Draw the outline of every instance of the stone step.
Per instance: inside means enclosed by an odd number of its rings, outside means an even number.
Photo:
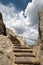
[[[33,49],[13,49],[13,52],[28,52],[32,53],[33,51]]]
[[[32,64],[16,64],[17,65],[34,65]],[[15,64],[14,64],[14,65],[15,65]]]
[[[16,64],[17,65],[40,65],[40,63],[32,64],[34,63],[27,64],[23,63],[25,64]],[[15,65],[15,64],[14,64],[14,65]]]
[[[34,49],[30,46],[18,44],[14,44],[13,48],[21,48],[21,49],[23,48]]]
[[[40,63],[38,60],[38,59],[31,57],[16,57],[15,59],[15,63],[18,64],[32,64],[39,65]]]
[[[23,49],[32,49],[30,47],[20,46],[15,46],[12,48]]]
[[[28,54],[26,55],[32,54],[36,55],[35,54],[34,52],[30,53],[32,52],[14,52],[14,55],[19,54],[17,55],[22,55],[26,54],[24,55]]]
[[[22,54],[15,54],[16,57],[36,57],[35,54],[32,53],[28,54],[24,54],[26,53]]]
[[[40,65],[38,64],[16,64],[19,65]]]

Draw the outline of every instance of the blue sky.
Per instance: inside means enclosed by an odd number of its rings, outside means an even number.
[[[0,2],[4,4],[5,5],[9,5],[7,4],[11,3],[15,6],[17,10],[25,10],[28,3],[29,2],[33,1],[31,0],[0,0]]]

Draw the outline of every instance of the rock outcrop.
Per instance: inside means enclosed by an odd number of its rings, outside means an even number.
[[[9,36],[6,36],[0,35],[0,65],[12,65],[12,54],[13,56],[12,51],[12,45],[13,47],[11,40],[7,37]]]
[[[9,31],[9,29],[7,29],[3,21],[2,14],[0,12],[0,65],[13,65],[13,54],[12,49],[13,45],[9,37],[9,34],[7,34],[11,32],[12,34],[12,31]],[[7,30],[7,31],[6,32],[6,30]]]
[[[0,34],[2,34],[6,36],[7,35],[6,28],[6,27],[3,21],[2,14],[0,12]]]
[[[40,35],[39,33],[41,41],[43,41],[43,10],[42,8],[39,12],[39,27],[40,29],[39,31]]]

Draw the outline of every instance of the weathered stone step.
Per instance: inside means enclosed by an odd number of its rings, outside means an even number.
[[[19,65],[34,65],[32,64],[16,64]]]
[[[29,48],[33,49],[33,47],[25,45],[18,44],[14,44],[14,48],[20,48],[18,47],[24,48],[26,48],[31,49]]]
[[[16,57],[36,57],[35,54],[29,53],[31,54],[27,54],[23,53],[25,54],[15,54]]]
[[[14,52],[14,55],[17,55],[15,54],[19,55],[19,54],[23,55],[26,54],[24,55],[28,54],[26,55],[33,54],[35,55],[35,53],[31,52],[33,53],[29,52],[25,53],[27,52]]]
[[[16,57],[15,59],[15,63],[18,64],[32,64],[39,65],[40,64],[40,60],[39,62],[38,59],[31,57]]]
[[[19,55],[23,55],[26,54],[24,55],[28,54],[26,55],[34,54],[35,56],[35,53],[33,51],[32,53],[26,52],[28,53],[24,52],[17,52],[13,54]]]
[[[23,49],[32,49],[30,47],[20,46],[15,46],[12,48]]]
[[[32,53],[33,51],[33,49],[14,49],[13,52],[28,52]]]
[[[40,63],[32,64],[34,63],[28,64],[23,63],[25,64],[16,64],[17,65],[40,65]],[[14,65],[15,65],[15,64],[14,64]]]
[[[33,50],[33,48],[29,46],[23,45],[17,44],[19,45],[15,44],[14,47],[14,48],[17,47],[21,47],[28,48],[32,48]]]
[[[16,65],[36,65],[36,64],[16,64]],[[37,64],[38,65],[38,64]]]

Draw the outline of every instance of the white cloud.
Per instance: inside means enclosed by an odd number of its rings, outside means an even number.
[[[38,16],[38,11],[39,11],[42,6],[43,8],[43,0],[39,1],[41,0],[32,0],[32,2],[28,3],[27,8],[26,6],[25,12],[23,11],[18,12],[14,6],[14,5],[10,3],[10,4],[6,6],[1,3],[0,4],[0,12],[2,12],[3,16],[4,24],[5,22],[6,26],[12,29],[13,29],[13,30],[15,33],[20,35],[21,36],[28,38],[37,39],[38,37],[38,21],[39,23]],[[34,42],[33,41],[28,39],[27,43],[28,42],[29,42],[33,44]],[[23,14],[24,14],[24,15],[23,16]],[[25,18],[25,16],[26,16],[26,17]]]

